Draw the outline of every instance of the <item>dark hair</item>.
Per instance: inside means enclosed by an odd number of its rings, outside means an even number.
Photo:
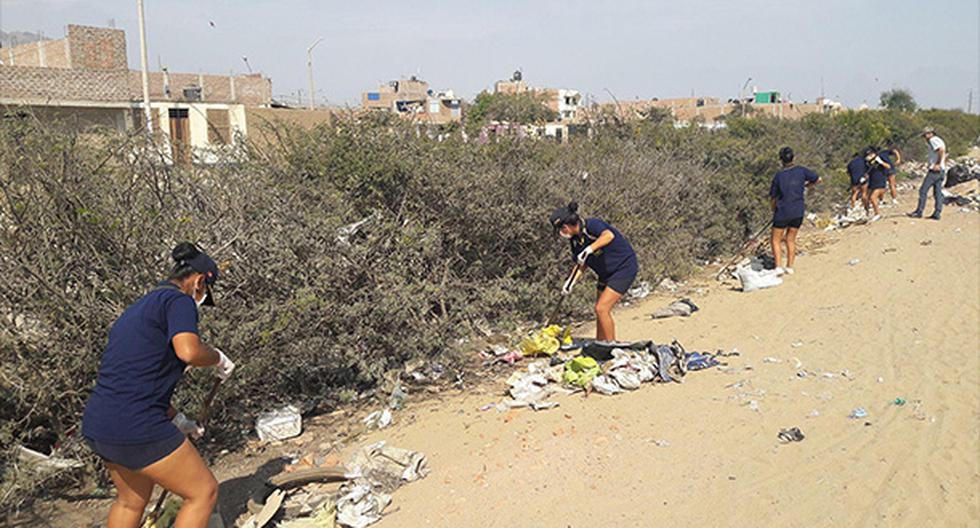
[[[787,146],[780,149],[779,154],[779,158],[784,164],[788,164],[793,162],[795,156],[794,152],[792,148]]]
[[[173,248],[171,255],[174,261],[174,266],[168,276],[168,280],[182,280],[190,276],[195,273],[201,273],[190,265],[190,261],[202,253],[194,244],[187,242],[182,242]]]
[[[877,153],[877,149],[873,146],[869,146],[864,149],[863,154],[865,157],[869,155],[874,153],[876,154]]]
[[[581,222],[580,216],[578,214],[578,204],[573,201],[566,206],[557,208],[549,217],[549,223],[557,234],[563,225],[570,225],[577,224]]]

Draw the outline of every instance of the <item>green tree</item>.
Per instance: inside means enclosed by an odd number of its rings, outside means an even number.
[[[468,109],[467,120],[468,127],[472,129],[486,124],[492,121],[498,121],[519,124],[539,124],[551,121],[557,118],[557,113],[546,106],[542,95],[530,93],[514,94],[496,93],[492,94],[484,91],[477,95],[473,103]]]
[[[911,92],[905,89],[896,88],[882,93],[880,97],[880,106],[890,110],[894,110],[906,112],[913,112],[917,110],[918,106]]]

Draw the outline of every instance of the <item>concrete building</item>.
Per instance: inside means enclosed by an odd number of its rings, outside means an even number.
[[[451,90],[436,92],[430,89],[427,82],[413,76],[408,79],[391,81],[380,86],[376,91],[362,93],[362,108],[367,110],[388,112],[426,124],[437,125],[445,125],[462,121],[461,102]]]
[[[122,131],[138,130],[144,126],[141,74],[128,68],[125,35],[122,30],[74,25],[69,25],[64,39],[35,42],[0,50],[0,103],[7,111],[30,112],[42,120],[83,130],[95,127],[106,127]],[[150,105],[154,129],[167,137],[172,161],[208,162],[247,131],[246,107],[267,107],[271,105],[271,81],[260,74],[232,76],[164,72],[150,72]]]
[[[494,83],[494,93],[517,95],[527,93],[540,97],[545,105],[557,114],[556,122],[577,122],[582,105],[582,96],[578,91],[567,89],[545,88],[537,88],[529,87],[523,79],[522,72],[518,71],[514,72],[511,79],[498,81]]]

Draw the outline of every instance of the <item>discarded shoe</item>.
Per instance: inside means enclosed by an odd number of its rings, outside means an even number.
[[[802,441],[805,437],[804,435],[798,427],[794,427],[789,429],[781,429],[777,436],[781,442],[786,443],[798,442]]]

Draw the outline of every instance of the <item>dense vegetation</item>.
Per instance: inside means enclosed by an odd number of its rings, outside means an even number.
[[[865,111],[811,116],[799,122],[744,118],[730,119],[726,130],[678,129],[658,121],[597,124],[590,138],[576,138],[570,144],[510,139],[487,143],[427,139],[405,124],[344,121],[331,128],[270,130],[273,144],[247,145],[215,166],[176,167],[163,163],[156,144],[109,133],[79,136],[23,119],[0,123],[0,357],[0,446],[4,446],[0,508],[20,505],[38,491],[12,461],[17,444],[44,449],[63,441],[68,455],[93,461],[76,442],[66,441],[76,430],[112,321],[168,270],[170,249],[181,240],[196,241],[227,268],[217,289],[218,307],[203,311],[204,337],[228,353],[241,367],[219,396],[206,446],[232,447],[250,433],[255,413],[280,403],[298,402],[307,410],[327,410],[373,388],[386,373],[414,357],[453,365],[457,344],[477,326],[503,327],[547,317],[568,265],[567,245],[553,237],[545,221],[551,209],[575,198],[587,214],[603,217],[621,229],[639,251],[642,279],[682,278],[703,262],[730,251],[769,218],[766,195],[780,146],[793,145],[799,161],[829,178],[809,198],[811,206],[824,208],[841,201],[846,179],[841,170],[851,154],[867,144],[902,145],[910,158],[923,158],[925,145],[916,133],[926,124],[934,125],[956,155],[976,141],[980,118],[959,112],[931,110],[914,113]],[[175,406],[193,409],[204,391],[203,372],[194,372],[179,387]],[[580,288],[571,305],[579,316],[590,310],[590,288]],[[367,219],[354,233],[341,227]]]

